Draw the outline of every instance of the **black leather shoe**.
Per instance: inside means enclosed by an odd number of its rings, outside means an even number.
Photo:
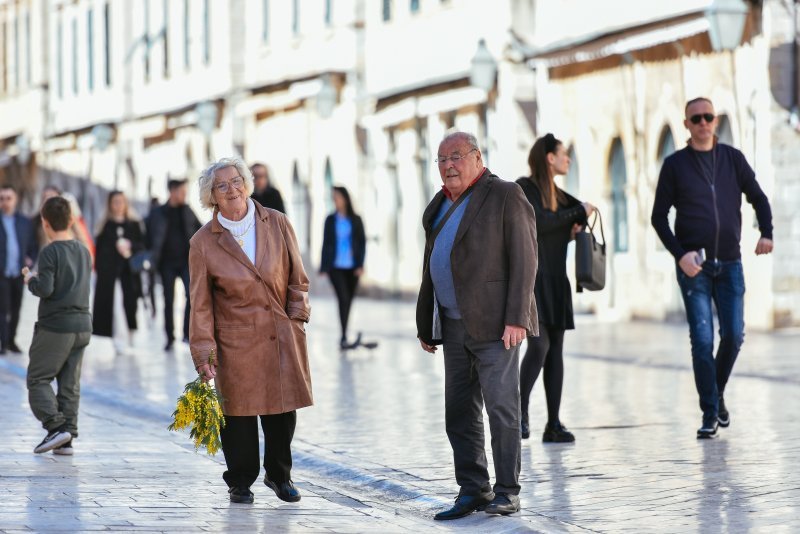
[[[434,520],[451,520],[460,518],[469,515],[475,511],[482,511],[491,502],[494,497],[494,493],[490,492],[476,496],[462,495],[457,497],[452,508],[438,513],[434,516]]]
[[[245,487],[229,487],[230,502],[234,503],[251,504],[254,502],[254,495],[249,488]]]
[[[486,506],[485,513],[492,514],[506,515],[520,511],[520,500],[518,495],[503,493],[497,493],[495,498]]]
[[[521,439],[527,439],[530,437],[530,433],[529,418],[528,413],[521,413]]]
[[[299,492],[290,480],[279,484],[272,481],[265,477],[264,480],[264,484],[275,492],[279,499],[288,502],[296,502],[302,499]]]

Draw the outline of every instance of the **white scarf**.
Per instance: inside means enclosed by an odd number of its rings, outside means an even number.
[[[241,246],[243,251],[253,264],[255,264],[256,244],[255,211],[255,207],[252,200],[248,197],[247,202],[248,211],[245,216],[239,221],[232,221],[223,217],[221,213],[217,213],[217,218],[220,224],[232,234],[236,242]]]

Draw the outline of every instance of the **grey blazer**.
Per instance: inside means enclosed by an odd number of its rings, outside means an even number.
[[[451,260],[456,297],[465,328],[470,337],[478,341],[500,340],[506,325],[517,325],[526,328],[528,336],[538,335],[538,324],[534,290],[538,259],[535,215],[521,188],[515,183],[502,180],[487,169],[473,187],[469,201],[457,231],[451,254]],[[422,222],[426,235],[422,280],[416,310],[417,336],[427,344],[441,344],[441,334],[435,326],[439,321],[433,286],[429,270],[429,262],[433,244],[431,237],[434,230],[432,223],[445,197],[440,191],[425,209]]]

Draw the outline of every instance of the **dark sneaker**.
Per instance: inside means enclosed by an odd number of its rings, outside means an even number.
[[[701,427],[697,432],[697,439],[711,439],[717,436],[717,428],[718,424],[716,419],[710,419],[706,420],[705,417],[703,423]]]
[[[50,451],[72,440],[71,433],[58,429],[49,432],[42,441],[42,442],[35,447],[34,452],[38,454]]]
[[[74,450],[72,444],[72,440],[69,441],[62,445],[53,449],[52,452],[56,455],[70,455],[70,456],[74,454]]]
[[[542,441],[550,443],[568,443],[576,441],[574,435],[570,432],[559,422],[551,424],[549,422],[544,429]]]
[[[254,495],[249,488],[245,487],[229,487],[230,502],[235,503],[248,504],[252,504],[254,501]]]
[[[522,413],[521,418],[521,439],[527,439],[530,437],[530,433],[529,418],[528,413]]]
[[[486,508],[485,511],[488,514],[506,515],[520,511],[520,500],[518,495],[516,495],[505,493],[497,493],[494,499]]]
[[[727,428],[730,424],[730,416],[729,412],[726,407],[723,396],[719,396],[719,405],[718,412],[717,421],[720,427]]]

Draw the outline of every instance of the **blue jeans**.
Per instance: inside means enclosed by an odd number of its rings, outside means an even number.
[[[704,418],[712,420],[717,417],[719,396],[723,393],[744,338],[743,299],[745,288],[743,270],[741,260],[725,261],[706,261],[702,267],[703,271],[693,278],[689,277],[677,266],[677,276],[684,302],[690,331],[691,348],[695,381]],[[713,328],[712,299],[718,315],[720,339],[715,360],[713,354],[714,337]]]

